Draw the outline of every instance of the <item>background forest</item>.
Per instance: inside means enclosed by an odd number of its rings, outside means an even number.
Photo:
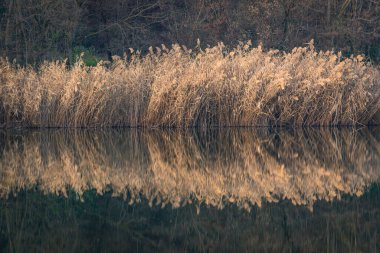
[[[176,43],[194,47],[199,37],[202,47],[213,46],[221,40],[228,46],[234,46],[240,41],[251,40],[255,46],[261,42],[265,48],[275,48],[287,51],[297,46],[302,46],[313,38],[317,49],[330,49],[341,50],[346,55],[364,53],[372,62],[380,63],[380,0],[374,0],[254,0],[111,0],[105,1],[93,0],[0,0],[0,57],[6,57],[10,60],[16,59],[20,64],[37,64],[44,60],[68,58],[71,64],[81,52],[85,53],[84,60],[89,65],[95,65],[99,59],[110,59],[112,55],[120,55],[132,48],[146,50],[151,46],[168,45]]]

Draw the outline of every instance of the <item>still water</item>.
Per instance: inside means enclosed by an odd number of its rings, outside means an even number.
[[[0,132],[0,252],[380,252],[380,129],[275,129],[261,128],[257,129],[219,129],[186,131],[119,129],[97,130],[37,130]]]

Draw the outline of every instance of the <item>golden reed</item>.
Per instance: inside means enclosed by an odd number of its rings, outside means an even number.
[[[260,46],[253,48],[248,44],[238,46],[232,50],[227,50],[221,42],[218,46],[202,50],[198,47],[192,50],[174,44],[170,50],[164,47],[153,49],[145,56],[133,52],[124,58],[114,57],[113,62],[101,62],[95,67],[87,67],[80,59],[73,67],[68,67],[64,61],[46,62],[37,68],[16,66],[3,58],[0,62],[0,127],[104,127],[108,126],[177,127],[212,126],[256,126],[281,125],[302,126],[351,125],[365,125],[378,122],[372,121],[380,109],[380,71],[377,67],[365,62],[362,56],[342,58],[340,53],[316,51],[312,43],[307,47],[294,49],[288,53],[275,50],[264,51]]]

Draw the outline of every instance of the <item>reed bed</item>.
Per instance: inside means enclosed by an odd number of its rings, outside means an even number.
[[[345,194],[361,196],[370,185],[380,181],[380,144],[375,133],[367,130],[317,131],[302,131],[294,133],[285,131],[270,133],[264,129],[260,132],[248,131],[215,131],[207,134],[172,131],[167,132],[127,131],[113,131],[105,133],[100,131],[48,132],[43,131],[25,135],[6,134],[1,136],[0,157],[0,197],[6,197],[21,190],[37,188],[47,194],[66,195],[68,190],[73,190],[80,198],[87,190],[95,190],[99,194],[111,191],[116,196],[122,196],[129,199],[130,203],[139,202],[142,197],[147,198],[151,205],[163,206],[170,205],[175,208],[192,203],[202,204],[222,208],[226,205],[233,204],[249,210],[253,205],[261,206],[263,202],[277,202],[286,198],[295,205],[307,206],[311,209],[317,200],[333,201]]]
[[[150,48],[149,53],[143,56],[138,52],[131,52],[122,57],[113,57],[113,62],[99,62],[96,67],[87,67],[81,59],[70,68],[65,61],[46,62],[36,69],[30,66],[21,67],[4,59],[0,60],[0,127],[98,127],[119,126],[142,127],[267,126],[317,126],[340,125],[363,125],[379,123],[380,95],[380,69],[364,61],[362,56],[343,58],[340,53],[329,51],[316,52],[312,42],[307,47],[295,48],[289,52],[283,52],[276,50],[263,50],[261,46],[252,48],[249,43],[229,50],[221,43],[216,46],[203,49],[196,47],[193,51],[175,44],[170,50],[164,46],[155,49]]]

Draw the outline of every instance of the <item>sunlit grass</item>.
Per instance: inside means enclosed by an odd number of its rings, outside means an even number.
[[[241,45],[232,50],[227,50],[222,43],[215,47],[203,49],[197,47],[193,51],[175,44],[170,50],[164,47],[153,49],[145,56],[134,52],[122,58],[116,56],[112,63],[102,62],[94,67],[85,66],[81,59],[73,66],[69,67],[63,62],[44,62],[37,70],[31,67],[21,67],[4,60],[0,60],[0,127],[70,127],[135,126],[157,127],[232,126],[305,125],[346,125],[369,124],[380,108],[380,72],[378,68],[364,61],[362,56],[342,58],[338,52],[316,52],[312,44],[303,48],[295,48],[289,53],[273,50],[265,51],[260,47],[252,48],[248,45]]]

